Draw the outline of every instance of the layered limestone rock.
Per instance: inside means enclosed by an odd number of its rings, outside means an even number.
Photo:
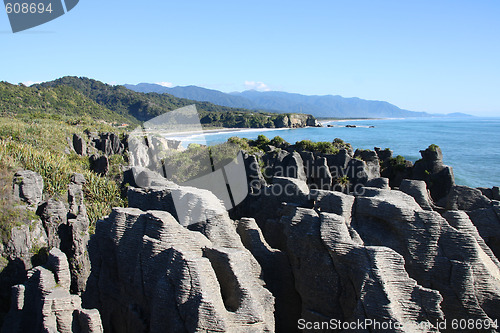
[[[260,191],[262,187],[266,185],[266,182],[263,176],[259,163],[258,158],[254,155],[250,155],[245,153],[243,156],[244,160],[246,175],[247,175],[248,189],[248,193],[252,194],[256,194]]]
[[[87,154],[87,144],[85,139],[81,136],[77,134],[74,134],[72,140],[72,147],[73,149],[76,153],[77,154],[81,156],[86,156]]]
[[[426,182],[433,200],[436,202],[447,196],[455,182],[454,178],[453,169],[449,166],[444,165],[443,160],[443,155],[439,146],[432,145],[424,150],[420,151],[422,159],[416,161],[413,170],[413,179],[422,180]]]
[[[355,158],[359,158],[365,162],[366,166],[364,170],[367,176],[367,180],[368,180],[380,177],[380,161],[378,156],[375,151],[367,150],[356,150],[354,156]]]
[[[276,119],[274,123],[276,128],[300,128],[308,126],[315,127],[319,127],[323,126],[311,115],[299,114],[290,114],[288,115],[282,115]]]
[[[337,214],[323,213],[319,216],[313,209],[293,208],[289,215],[282,218],[287,238],[287,250],[294,273],[296,286],[302,301],[302,309],[301,318],[314,322],[328,322],[332,319],[350,322],[368,319],[379,321],[388,321],[405,325],[414,332],[427,331],[419,328],[419,324],[423,327],[425,321],[431,328],[433,323],[443,318],[439,305],[441,298],[439,293],[419,286],[404,270],[404,261],[401,255],[386,247],[371,247],[358,244],[352,239],[344,218]],[[406,330],[394,330],[402,332]]]
[[[20,207],[20,209],[28,209],[28,217],[34,216],[24,224],[13,227],[10,233],[10,239],[3,244],[0,243],[0,255],[7,259],[6,266],[2,267],[0,295],[3,306],[8,298],[8,292],[13,285],[23,283],[27,276],[27,272],[37,265],[41,265],[46,262],[48,249],[57,248],[64,252],[69,259],[69,270],[71,274],[71,284],[70,289],[72,293],[81,294],[85,289],[86,281],[90,272],[90,263],[87,250],[89,221],[84,203],[83,192],[84,176],[80,174],[73,174],[68,189],[68,205],[52,198],[38,203],[38,206]],[[25,180],[20,182],[18,177],[14,179],[14,196],[19,196],[22,200],[26,193],[32,193],[26,189],[35,186],[37,193],[36,197],[41,199],[43,190],[41,178],[38,174],[29,171],[18,172],[18,176]],[[26,179],[39,179],[41,182],[26,182]]]
[[[259,264],[243,245],[227,215],[218,217],[212,216],[203,223],[197,225],[194,232],[183,226],[167,211],[143,211],[136,208],[116,208],[108,218],[98,223],[95,236],[91,239],[91,253],[92,269],[85,296],[85,304],[100,310],[105,330],[127,332],[150,331],[154,332],[201,331],[254,332],[274,331],[274,299],[271,293],[264,288]],[[158,206],[171,192],[163,192],[162,198],[158,189],[131,194],[144,197],[144,203],[155,201]]]
[[[44,186],[42,177],[38,174],[32,171],[28,170],[23,170],[15,173],[14,178],[13,185],[14,197],[19,198],[29,204],[35,206],[42,201],[43,187]]]
[[[499,320],[500,296],[500,265],[495,255],[499,225],[497,213],[499,206],[494,202],[486,201],[479,195],[464,197],[452,193],[449,197],[450,202],[456,202],[452,208],[475,208],[469,211],[451,210],[435,206],[424,181],[404,180],[400,190],[390,190],[387,179],[377,178],[370,182],[379,188],[363,187],[355,196],[328,190],[308,190],[307,185],[295,178],[276,177],[271,186],[265,187],[261,197],[247,213],[258,221],[240,219],[239,231],[245,244],[263,266],[264,276],[272,276],[267,284],[275,296],[277,305],[283,302],[281,294],[273,288],[273,281],[280,281],[271,266],[283,267],[278,259],[284,253],[290,261],[296,291],[300,296],[301,319],[326,322],[332,319],[347,321],[370,319],[384,322],[389,320],[401,324],[404,332],[437,331],[442,320],[469,319],[491,324]],[[280,280],[289,280],[284,273]],[[478,191],[466,190],[477,195]]]
[[[94,333],[103,332],[100,316],[97,310],[89,310],[81,308],[81,300],[79,296],[70,294],[69,290],[71,281],[67,259],[63,252],[56,248],[50,251],[46,267],[39,266],[29,271],[26,284],[13,286],[11,309],[6,318],[1,332],[63,332]]]
[[[262,267],[263,275],[262,275],[267,287],[275,297],[275,323],[277,332],[298,332],[297,323],[300,318],[301,310],[301,303],[300,296],[295,289],[293,273],[287,255],[283,251],[273,248],[268,244],[254,219],[248,218],[244,218],[237,221],[237,231],[241,238],[244,245],[253,255]]]
[[[90,223],[87,216],[86,208],[84,203],[83,186],[86,181],[82,174],[73,174],[68,189],[68,201],[69,207],[67,225],[67,242],[61,244],[61,250],[67,255],[70,260],[71,284],[71,292],[81,294],[85,289],[87,279],[90,273],[90,263],[88,255],[87,246],[89,239],[89,227]]]
[[[280,161],[274,165],[274,177],[285,177],[296,178],[305,182],[307,179],[302,158],[298,152],[294,152],[287,155]]]
[[[401,183],[399,189],[405,193],[413,197],[418,204],[419,204],[422,209],[427,210],[433,210],[433,203],[428,190],[424,181],[404,179]]]
[[[187,186],[179,186],[172,183],[168,186],[144,188],[129,188],[128,195],[129,207],[139,208],[144,211],[153,210],[159,210],[169,212],[183,226],[191,230],[200,231],[210,240],[216,245],[231,248],[241,248],[243,247],[224,206],[221,202],[214,194],[209,191]]]
[[[406,270],[411,278],[415,279],[422,286],[439,291],[443,299],[441,306],[447,319],[473,318],[483,320],[498,319],[500,315],[497,310],[500,306],[500,266],[491,251],[485,250],[486,245],[480,240],[473,224],[462,215],[460,221],[454,221],[453,225],[466,225],[456,229],[437,212],[424,210],[409,196],[399,191],[368,189],[365,194],[356,198],[355,205],[355,213],[351,225],[359,234],[365,245],[389,247],[404,257]],[[451,220],[457,220],[450,215],[445,215]]]
[[[88,231],[89,225],[86,209],[83,200],[83,184],[86,182],[84,176],[80,174],[73,174],[68,189],[68,202],[69,210],[62,201],[50,199],[42,203],[38,208],[37,213],[40,217],[47,235],[48,248],[56,247],[61,249],[66,254],[70,261],[70,269],[72,277],[71,291],[78,294],[82,293],[85,289],[85,285],[87,278],[90,273],[90,262],[88,257],[87,246],[89,235]]]

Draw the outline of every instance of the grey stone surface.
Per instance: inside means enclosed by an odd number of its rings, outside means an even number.
[[[13,186],[14,196],[31,205],[35,206],[42,201],[43,187],[44,187],[43,178],[38,174],[32,171],[28,170],[23,170],[15,173],[13,182]]]
[[[492,206],[491,200],[490,200],[482,194],[480,190],[464,186],[455,185],[451,189],[448,195],[446,202],[446,208],[450,210],[461,210],[470,211],[482,208],[488,208]]]
[[[443,299],[441,306],[447,319],[472,318],[482,320],[496,319],[500,315],[494,308],[500,306],[500,291],[499,268],[491,254],[484,251],[477,239],[477,233],[471,231],[471,223],[466,221],[470,229],[453,227],[436,212],[423,210],[409,195],[399,191],[373,191],[362,197],[356,197],[355,215],[352,224],[363,240],[365,245],[389,247],[404,257],[406,270],[411,277],[424,287],[439,291]]]
[[[389,179],[384,177],[376,177],[378,178],[374,178],[367,181],[365,185],[366,187],[370,187],[382,189],[390,189],[389,183]]]
[[[77,134],[74,134],[72,140],[72,147],[76,153],[77,154],[81,156],[86,156],[87,154],[87,144],[84,138],[81,136]]]
[[[403,192],[413,197],[418,204],[419,204],[422,209],[427,210],[433,210],[433,204],[426,186],[426,184],[424,181],[404,179],[401,183],[399,189]]]
[[[73,174],[68,189],[68,199],[69,211],[66,207],[63,202],[52,199],[50,199],[39,206],[37,213],[40,217],[47,236],[47,246],[61,249],[69,259],[70,263],[71,281],[71,292],[79,294],[84,291],[87,278],[90,273],[90,262],[88,256],[87,245],[89,238],[88,227],[89,229],[89,222],[86,209],[83,198],[83,191],[82,186],[84,182],[84,177],[80,174]]]
[[[336,179],[342,177],[346,173],[346,169],[351,158],[348,151],[345,149],[341,149],[337,154],[331,154],[322,156],[325,157],[331,173],[333,178]]]
[[[49,247],[60,247],[61,243],[66,241],[68,233],[66,228],[67,224],[67,214],[68,212],[63,202],[54,199],[50,199],[42,203],[38,208],[37,213],[42,221],[45,230],[47,234]]]
[[[284,157],[280,162],[275,164],[274,169],[274,177],[281,177],[296,178],[300,180],[306,182],[307,178],[304,168],[303,160],[298,152],[292,152]]]
[[[330,171],[330,169],[327,163],[327,159],[324,157],[317,157],[312,168],[311,177],[315,188],[324,190],[328,190],[332,188],[333,177]]]
[[[300,318],[301,308],[301,302],[300,297],[295,288],[293,275],[287,255],[282,251],[270,247],[254,219],[244,218],[237,221],[237,231],[240,236],[245,247],[249,250],[259,263],[262,268],[263,276],[266,286],[272,293],[275,298],[275,325],[277,332],[298,332],[297,322]]]
[[[258,158],[254,155],[250,155],[245,153],[243,156],[249,189],[249,194],[254,194],[260,192],[261,188],[266,185],[266,182],[261,171],[261,168],[259,164]]]
[[[315,190],[311,190],[310,195],[311,199],[314,200],[314,207],[317,211],[333,213],[344,217],[346,221],[351,221],[351,218],[353,206],[355,200],[354,196],[345,194],[340,192],[333,191]]]
[[[482,208],[467,212],[468,215],[480,234],[486,243],[491,249],[497,258],[500,258],[500,219],[498,206],[490,208]]]
[[[442,318],[442,313],[439,307],[440,296],[437,292],[421,287],[405,273],[403,258],[390,249],[382,247],[364,247],[353,242],[344,219],[340,216],[328,213],[322,213],[320,218],[314,210],[297,208],[282,219],[286,226],[285,232],[287,236],[287,250],[294,273],[296,287],[302,299],[302,317],[308,321],[327,321],[334,319],[349,321],[369,319],[384,321],[390,320],[398,323],[415,324]]]
[[[114,133],[100,133],[99,135],[92,138],[93,144],[96,148],[106,156],[110,156],[114,154],[122,154],[125,148],[118,135]]]
[[[212,241],[200,232],[186,229],[168,212],[156,211],[145,212],[134,208],[116,208],[109,218],[98,224],[92,247],[92,269],[84,304],[94,304],[100,311],[103,321],[104,329],[125,332],[150,331],[154,332],[173,331],[213,331],[246,332],[274,331],[274,298],[263,286],[259,264],[240,242],[229,247],[223,246],[226,242],[225,235],[210,234]],[[228,224],[227,229],[239,239],[233,226]]]
[[[76,173],[71,176],[71,181],[68,187],[68,195],[69,213],[72,217],[76,217],[81,216],[86,218],[86,208],[84,204],[83,186],[86,182],[84,176],[81,174]]]
[[[492,189],[492,199],[495,200],[500,201],[500,188],[498,186],[494,186]]]
[[[374,148],[374,149],[376,153],[379,158],[379,160],[384,162],[392,158],[393,156],[393,151],[389,149],[386,149],[382,150],[381,148],[377,147]]]
[[[481,191],[482,194],[486,197],[491,200],[493,200],[493,190],[490,188],[478,187],[477,189]]]
[[[264,189],[264,196],[272,198],[273,201],[277,201],[277,205],[283,202],[285,202],[300,204],[304,204],[309,201],[308,196],[310,191],[308,186],[305,182],[300,180],[296,178],[280,177],[274,177],[272,185]]]
[[[233,223],[229,217],[227,211],[222,203],[214,194],[209,191],[190,187],[172,184],[168,187],[154,187],[143,189],[129,188],[128,195],[129,207],[138,208],[145,211],[150,210],[159,210],[169,212],[178,220],[180,224],[192,230],[196,230],[201,232],[216,245],[227,247],[242,247],[241,242],[238,236],[234,231]]]
[[[98,333],[103,332],[99,313],[95,310],[82,310],[80,296],[69,294],[70,274],[66,256],[59,249],[55,248],[50,251],[47,267],[38,266],[29,272],[27,282],[23,285],[18,285],[13,288],[11,309],[5,319],[2,331],[7,333],[20,332],[64,332],[87,333]]]
[[[128,184],[129,186],[143,188],[153,187],[160,186],[168,186],[174,184],[169,181],[160,174],[147,168],[134,166],[124,171],[123,178],[123,184]]]
[[[440,148],[436,146],[434,149],[429,148],[420,151],[422,159],[415,162],[413,169],[413,179],[422,180],[426,182],[432,198],[436,202],[447,196],[451,189],[455,184],[453,170],[451,167],[444,165],[442,160],[443,156]]]
[[[438,292],[422,287],[414,280],[410,278],[405,270],[405,262],[402,256],[387,247],[381,246],[365,246],[356,244],[350,236],[345,219],[339,215],[323,212],[320,216],[321,224],[321,238],[328,249],[336,270],[340,272],[340,282],[343,292],[340,298],[342,308],[347,320],[352,321],[359,319],[372,319],[382,322],[388,320],[402,324],[404,329],[400,331],[423,332],[429,331],[424,325],[431,325],[437,320],[442,320],[444,317],[439,305],[442,299]]]
[[[312,152],[306,151],[300,151],[299,153],[301,157],[303,162],[304,170],[307,179],[307,183],[311,183],[313,180],[313,170],[316,158]]]
[[[367,150],[356,150],[356,151],[354,155],[355,159],[356,157],[360,158],[364,161],[366,165],[364,169],[367,175],[367,180],[369,180],[380,177],[380,162],[377,154],[375,151]]]
[[[107,156],[105,155],[100,156],[96,155],[91,155],[90,160],[90,167],[92,171],[100,175],[105,175],[108,173],[109,169],[109,160]]]

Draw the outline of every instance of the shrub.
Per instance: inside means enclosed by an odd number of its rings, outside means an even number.
[[[270,144],[276,147],[279,147],[286,143],[286,141],[282,138],[280,136],[276,136],[271,140]]]
[[[107,215],[111,212],[111,207],[126,206],[125,200],[121,197],[121,193],[120,189],[115,182],[85,169],[84,174],[86,181],[83,187],[84,201],[86,205],[88,218],[93,225],[100,218]]]
[[[342,185],[344,186],[349,185],[350,181],[348,177],[349,176],[345,176],[338,178],[336,181],[337,183]]]
[[[250,148],[249,144],[249,140],[245,138],[234,137],[230,137],[227,141],[229,143],[235,144],[239,146],[241,149],[245,150],[249,150]]]
[[[313,142],[310,140],[303,140],[296,143],[296,145],[297,149],[302,150],[320,153],[325,154],[335,154],[339,152],[339,149],[334,146],[333,143],[327,142]]]
[[[406,161],[404,157],[400,155],[397,155],[394,159],[394,157],[389,160],[389,162],[390,166],[391,166],[397,170],[402,171],[406,169]]]
[[[439,147],[438,145],[432,144],[427,148],[431,151],[436,152]]]
[[[256,147],[261,150],[264,150],[266,146],[270,144],[271,142],[267,137],[261,134],[260,136],[259,134],[256,140],[250,140],[249,144],[252,146]]]
[[[87,181],[84,187],[85,202],[89,219],[92,226],[97,220],[111,211],[111,207],[126,205],[126,201],[120,195],[120,190],[117,182],[121,176],[121,170],[126,161],[122,155],[115,155],[110,157],[110,174],[106,177],[101,177],[89,171],[89,158],[80,156],[74,153],[66,154],[62,151],[67,147],[66,137],[70,137],[74,133],[83,134],[80,127],[67,125],[67,123],[47,118],[26,120],[13,119],[3,116],[0,125],[0,165],[9,165],[13,168],[20,168],[31,170],[40,174],[44,181],[44,195],[65,198],[71,175],[76,172],[83,173]],[[112,129],[109,125],[93,123],[85,127],[91,131],[111,131]],[[15,172],[12,168],[11,174]]]
[[[35,148],[28,144],[17,143],[10,140],[0,140],[0,154],[5,154],[11,156],[13,160],[24,168],[36,172],[41,175],[44,181],[44,191],[50,195],[63,194],[67,189],[71,174],[71,167],[67,158],[63,158],[49,151]]]
[[[335,138],[333,142],[333,146],[339,150],[342,149],[352,149],[352,147],[350,143],[347,143],[343,141],[343,140],[339,138]]]

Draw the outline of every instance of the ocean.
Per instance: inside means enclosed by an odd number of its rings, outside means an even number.
[[[280,129],[253,129],[237,131],[210,133],[206,133],[202,135],[192,135],[182,140],[185,147],[190,143],[198,143],[211,145],[224,142],[230,137],[235,136],[255,139],[259,134],[263,134],[269,138],[279,136],[291,143],[303,140],[320,141],[332,141],[336,138],[340,138],[346,142],[352,143],[353,148],[372,149],[376,147],[393,149],[394,155],[402,155],[407,159],[414,162],[420,158],[420,151],[432,144],[436,144],[442,148],[444,163],[453,167],[456,183],[472,187],[485,187],[500,186],[500,118],[486,118],[472,117],[470,118],[425,118],[335,121],[324,123],[325,127],[320,128]],[[345,128],[347,124],[356,126],[356,128]],[[330,123],[334,127],[326,127]]]

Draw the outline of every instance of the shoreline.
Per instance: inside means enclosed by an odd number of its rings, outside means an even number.
[[[187,132],[177,132],[165,134],[165,138],[170,139],[183,139],[191,137],[192,138],[204,135],[215,135],[225,133],[253,132],[260,131],[269,131],[286,130],[297,129],[295,128],[223,128],[219,129],[210,129],[197,131]],[[309,126],[304,128],[315,128]]]
[[[174,136],[178,138],[194,137],[206,134],[210,135],[214,135],[222,133],[228,133],[235,132],[233,133],[244,132],[267,131],[290,130],[309,128],[318,128],[313,126],[304,126],[306,127],[294,128],[287,128],[289,127],[281,128],[224,128],[206,129],[188,132],[178,132],[168,133],[168,137],[170,138]],[[347,118],[345,119],[319,120],[318,120],[322,125],[333,122],[363,121],[368,120],[378,120],[401,119],[405,119],[403,118]]]

